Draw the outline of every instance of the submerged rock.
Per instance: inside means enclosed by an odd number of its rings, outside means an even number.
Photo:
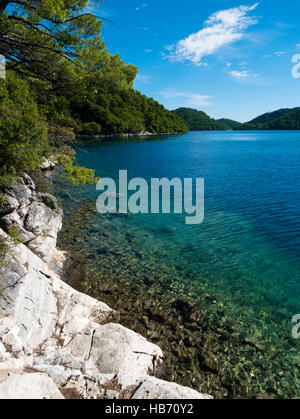
[[[51,196],[37,195],[29,179],[25,179],[29,186],[15,187],[13,192],[19,205],[12,212],[1,219],[1,223],[8,231],[10,226],[15,226],[18,236],[26,239],[26,244],[16,243],[0,227],[0,239],[11,249],[7,254],[7,263],[0,268],[0,285],[2,297],[0,301],[0,398],[47,398],[51,399],[68,397],[83,398],[158,398],[162,395],[167,398],[208,398],[192,390],[153,377],[149,380],[148,374],[159,376],[162,370],[163,358],[162,350],[137,333],[118,324],[119,314],[104,303],[77,291],[62,281],[59,275],[66,276],[67,272],[64,264],[71,262],[64,252],[59,252],[56,248],[57,234],[61,227],[62,214],[53,208]],[[115,377],[120,375],[121,383]]]

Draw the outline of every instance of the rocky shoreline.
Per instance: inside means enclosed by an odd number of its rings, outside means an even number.
[[[35,184],[29,176],[24,173],[20,184],[4,190],[0,193],[0,243],[1,247],[0,276],[0,399],[11,398],[55,398],[154,399],[206,399],[211,397],[186,387],[159,379],[164,369],[163,353],[159,346],[149,342],[139,334],[119,324],[119,313],[104,303],[75,290],[64,281],[68,277],[72,263],[68,254],[57,249],[57,235],[61,228],[63,215],[54,197],[50,194],[37,192]]]
[[[55,187],[55,195],[63,199],[65,216],[64,226],[59,235],[59,247],[69,251],[80,261],[78,269],[70,284],[76,289],[104,302],[120,313],[120,323],[145,337],[153,343],[161,347],[165,356],[166,379],[194,389],[201,393],[210,394],[215,398],[245,398],[249,399],[264,398],[297,398],[300,390],[296,387],[298,370],[297,359],[286,356],[292,344],[291,339],[283,342],[279,334],[262,334],[263,323],[252,324],[253,316],[236,316],[222,293],[218,293],[205,286],[205,276],[201,282],[193,270],[185,269],[184,265],[168,263],[168,254],[164,249],[165,241],[161,242],[156,230],[142,228],[133,218],[113,215],[99,216],[95,209],[95,201],[92,194],[86,193],[86,189],[71,188],[70,191],[76,202],[66,196],[63,189]],[[172,247],[175,257],[182,250]],[[172,241],[172,232],[164,232]],[[275,325],[277,317],[273,320]]]

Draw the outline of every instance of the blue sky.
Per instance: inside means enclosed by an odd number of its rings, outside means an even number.
[[[139,74],[135,83],[136,89],[162,103],[169,109],[185,106],[202,110],[216,118],[226,117],[242,121],[247,121],[260,114],[281,108],[300,106],[300,79],[293,79],[291,72],[293,67],[292,58],[295,54],[300,54],[300,2],[296,0],[262,0],[258,3],[246,0],[201,0],[105,0],[96,11],[98,15],[111,19],[114,23],[104,22],[102,32],[109,53],[119,53],[124,62],[138,65]]]

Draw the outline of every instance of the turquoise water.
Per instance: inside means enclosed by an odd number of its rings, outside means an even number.
[[[135,236],[135,245],[142,254],[146,255],[146,263],[161,264],[176,276],[188,296],[194,296],[199,292],[189,288],[189,281],[198,281],[202,288],[222,300],[228,312],[239,324],[249,338],[255,336],[257,343],[270,342],[276,347],[283,346],[289,353],[285,356],[299,362],[298,342],[291,338],[292,316],[300,312],[300,136],[300,132],[192,132],[185,135],[157,137],[80,145],[77,150],[79,163],[95,170],[97,176],[118,178],[118,170],[128,170],[128,178],[139,177],[147,179],[158,177],[205,178],[205,219],[201,225],[185,225],[185,215],[150,214],[140,214],[127,217],[110,217],[110,229],[127,233],[133,232]],[[94,199],[98,196],[94,186],[80,188],[80,197]]]

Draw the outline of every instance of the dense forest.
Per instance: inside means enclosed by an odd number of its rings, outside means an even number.
[[[88,0],[48,0],[28,1],[0,0],[0,53],[6,60],[6,77],[0,79],[0,186],[11,183],[22,170],[33,170],[38,167],[43,157],[53,154],[54,148],[71,179],[92,181],[93,172],[86,169],[79,170],[73,163],[75,159],[73,153],[68,145],[77,133],[86,135],[148,131],[152,133],[175,133],[188,131],[188,125],[179,117],[167,110],[157,102],[144,96],[132,88],[138,69],[132,65],[126,65],[118,55],[110,55],[106,49],[101,37],[102,20],[91,13],[87,13]]]
[[[189,108],[180,108],[173,111],[173,113],[181,117],[188,125],[191,131],[204,131],[223,130],[227,130],[231,128],[228,126],[210,117],[204,112]]]
[[[251,121],[241,125],[239,129],[248,130],[300,130],[300,107],[292,109],[281,109],[274,112],[267,113],[260,116],[256,118]]]
[[[136,91],[132,87],[137,71],[135,66],[125,64],[118,55],[113,56],[104,50],[97,56],[97,61],[93,63],[96,73],[89,73],[77,68],[73,69],[73,85],[66,89],[65,86],[59,87],[52,94],[51,90],[46,92],[38,91],[40,98],[39,102],[49,122],[53,125],[73,127],[75,134],[91,135],[121,133],[136,133],[146,131],[152,133],[172,133],[187,132],[189,128],[183,120],[167,110],[157,102]]]
[[[189,126],[190,130],[195,131],[224,130],[300,130],[300,108],[298,107],[293,109],[281,109],[274,112],[267,113],[257,117],[249,122],[243,123],[226,118],[215,120],[203,112],[188,108],[180,108],[174,111],[173,112],[180,116]]]
[[[242,125],[229,121],[225,124],[211,118],[203,112],[191,109],[180,108],[173,112],[167,110],[157,102],[134,90],[133,85],[138,69],[133,65],[125,64],[118,55],[111,55],[106,49],[101,36],[102,20],[91,13],[86,13],[89,0],[47,0],[29,1],[0,0],[0,53],[6,60],[6,78],[0,78],[0,186],[13,181],[21,170],[33,170],[38,167],[44,156],[50,156],[54,151],[66,169],[66,174],[74,181],[93,181],[93,172],[74,166],[75,157],[69,145],[76,134],[91,135],[117,133],[134,133],[147,131],[151,133],[177,133],[192,130],[265,129],[300,129],[300,108],[279,111],[266,114]]]
[[[71,94],[61,97],[69,102],[65,110],[70,113],[71,117],[70,125],[74,127],[76,133],[89,135],[119,133],[137,133],[141,132],[160,133],[181,133],[189,131],[188,125],[180,118],[170,112],[157,102],[136,91],[129,89],[118,90],[112,91],[110,85],[101,84],[96,91],[88,91],[83,95],[75,95]],[[80,99],[84,96],[85,100]],[[64,109],[61,110],[65,114]]]
[[[232,129],[237,130],[241,128],[242,124],[242,123],[230,119],[222,118],[223,119],[218,119],[217,121],[227,126]]]

